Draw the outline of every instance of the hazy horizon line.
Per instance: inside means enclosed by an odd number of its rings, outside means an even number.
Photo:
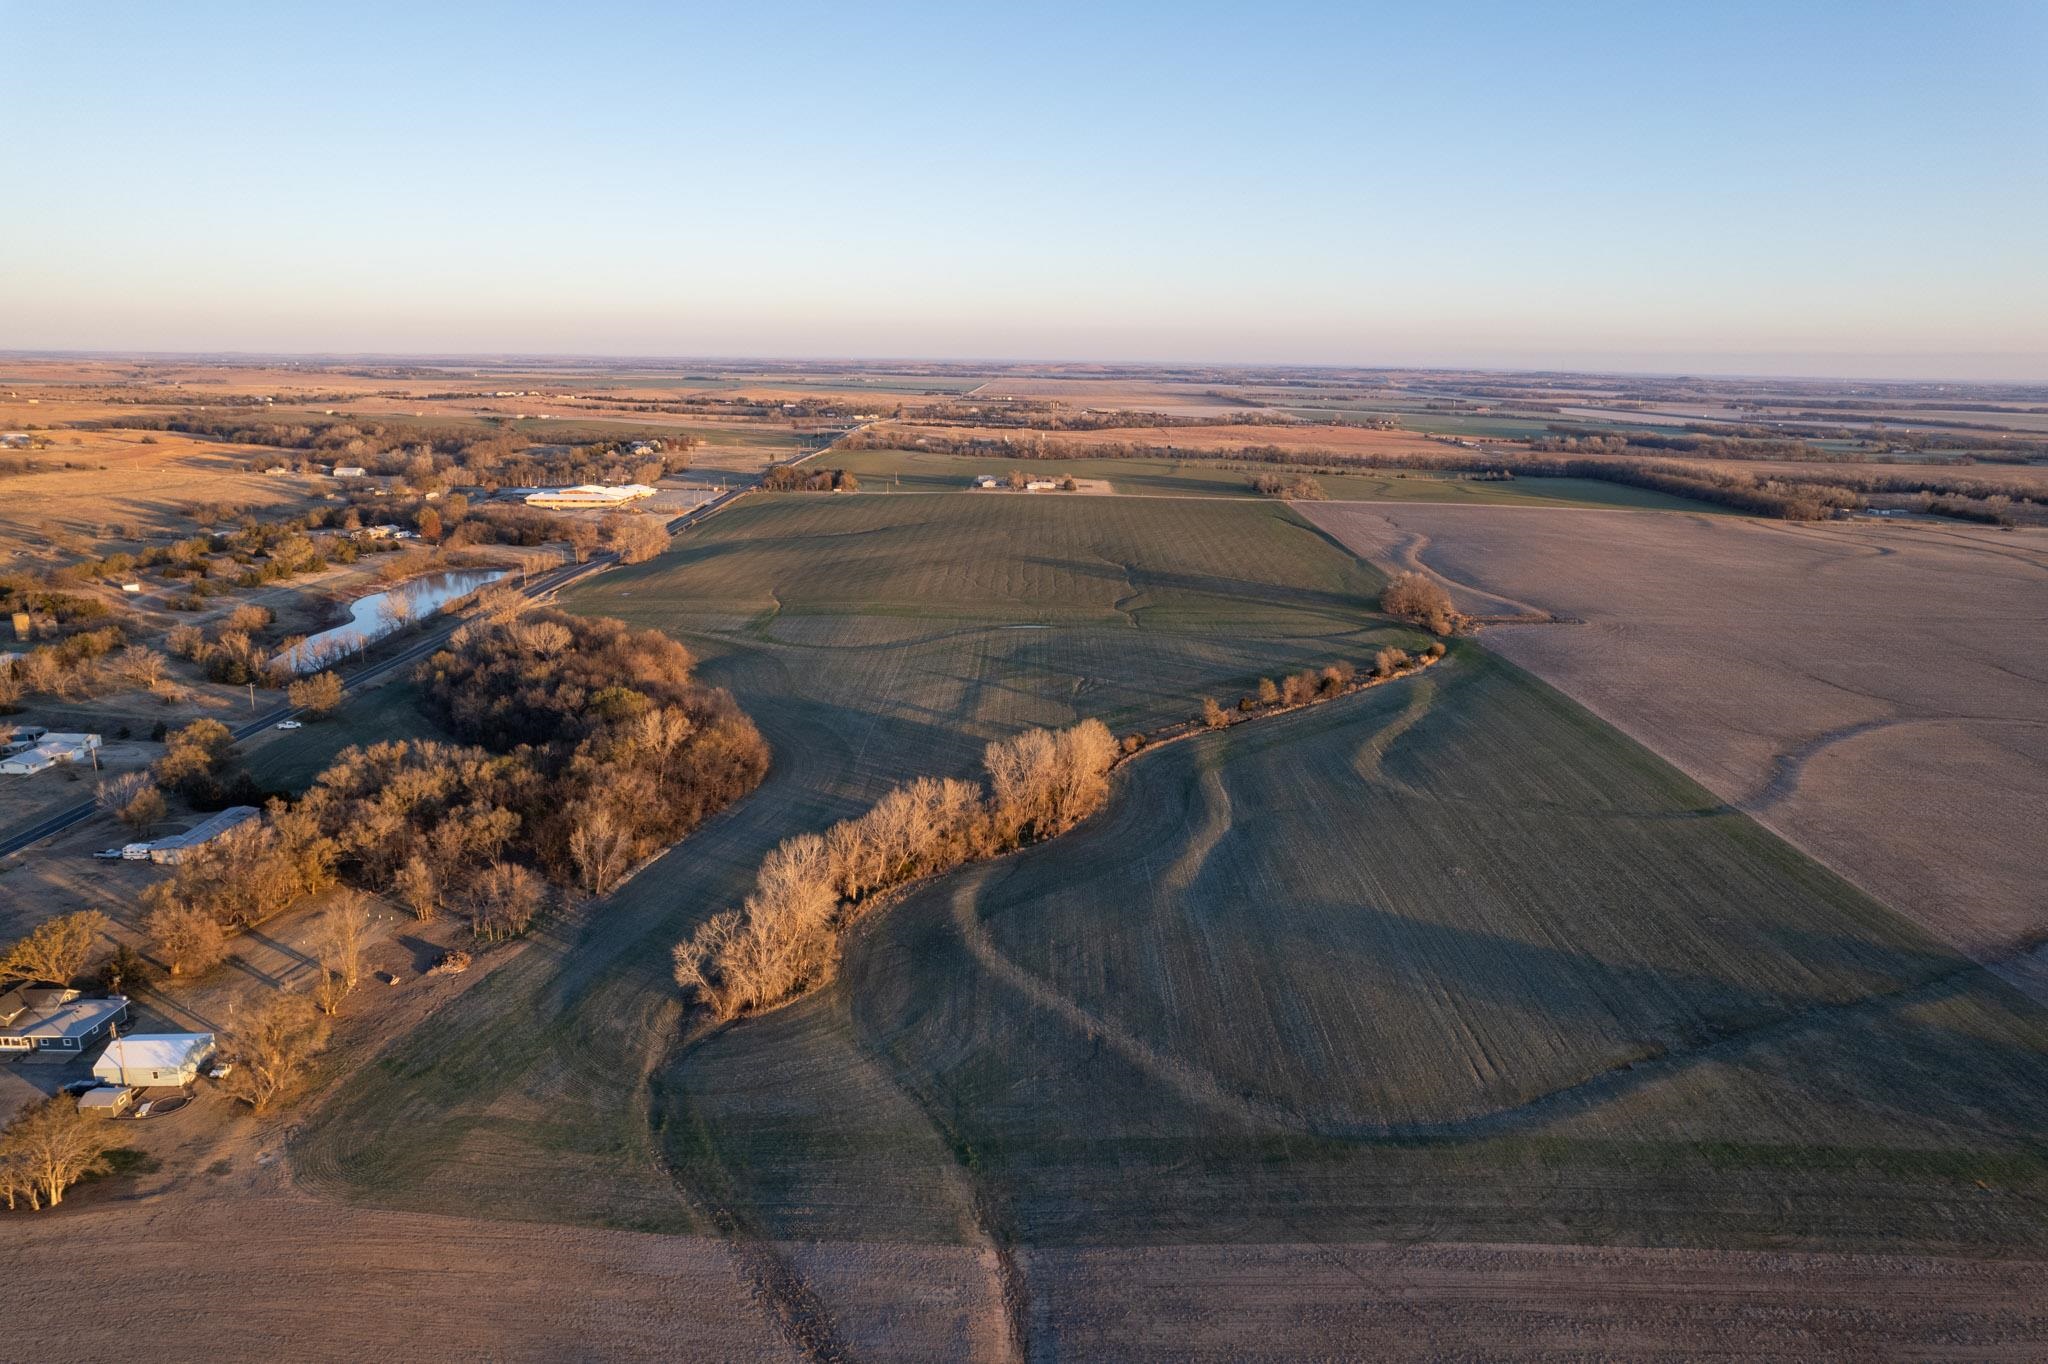
[[[1097,367],[1109,370],[1209,369],[1244,372],[1425,373],[1468,373],[1506,375],[1561,375],[1664,379],[1762,380],[1892,384],[1937,384],[1979,387],[2048,385],[2048,358],[2038,378],[1984,378],[1934,372],[1886,375],[1840,371],[1682,366],[1666,369],[1562,363],[1235,361],[1204,359],[1122,359],[1034,356],[792,353],[690,353],[518,350],[310,350],[215,348],[169,349],[101,347],[0,347],[0,357],[30,360],[109,359],[200,361],[398,361],[446,364],[496,364],[556,362],[686,365],[820,364],[882,366],[897,365],[1022,368]],[[2032,359],[2023,353],[1985,352],[1924,353],[1904,352],[1871,354],[1863,359],[1931,360],[1974,358]],[[1756,361],[1772,355],[1820,357],[1828,352],[1720,352]]]

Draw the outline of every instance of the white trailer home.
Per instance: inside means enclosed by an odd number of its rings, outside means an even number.
[[[94,1076],[110,1084],[139,1088],[182,1086],[193,1083],[215,1052],[215,1039],[212,1033],[177,1033],[169,1034],[138,1034],[112,1039],[93,1065]]]

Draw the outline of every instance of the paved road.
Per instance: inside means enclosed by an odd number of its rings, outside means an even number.
[[[461,621],[452,619],[435,625],[396,652],[363,665],[343,677],[345,694],[354,692],[398,669],[408,667],[438,650]],[[87,800],[0,835],[0,856],[11,854],[71,828],[91,817],[97,808],[95,801]],[[527,597],[538,600],[618,565],[617,555],[605,552],[581,564],[566,565],[531,578],[521,589]],[[715,514],[751,489],[751,485],[734,487],[668,522],[667,529],[673,535]],[[286,704],[257,715],[231,731],[236,740],[248,738],[300,713],[298,708]],[[788,461],[794,465],[815,456],[815,451]]]

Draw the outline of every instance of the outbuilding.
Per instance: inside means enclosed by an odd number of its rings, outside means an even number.
[[[166,1034],[138,1034],[112,1039],[92,1066],[94,1075],[110,1084],[142,1088],[181,1086],[192,1084],[215,1052],[215,1039],[212,1033],[174,1033]]]
[[[134,1089],[121,1085],[100,1085],[81,1094],[78,1099],[77,1106],[80,1112],[89,1116],[111,1118],[125,1115],[133,1104]]]
[[[262,812],[251,806],[233,806],[212,815],[192,829],[157,840],[148,846],[146,854],[152,862],[175,865],[183,861],[193,850],[210,842],[246,822],[260,818]],[[123,856],[128,857],[128,849],[124,847]]]

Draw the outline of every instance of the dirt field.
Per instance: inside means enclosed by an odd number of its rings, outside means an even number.
[[[1833,523],[1811,527],[1733,518],[1432,507],[1391,507],[1306,506],[1303,513],[1379,564],[1423,566],[1442,575],[1481,615],[1543,610],[1584,624],[1500,626],[1487,631],[1486,645],[1529,667],[1744,809],[1967,953],[1991,958],[2048,934],[2040,840],[2048,808],[2048,534],[1913,524]]]
[[[1696,1360],[1706,1356],[1811,1361],[1891,1358],[2031,1361],[2048,1335],[2048,1270],[2041,1266],[1859,1257],[1501,1247],[1279,1245],[1031,1252],[1030,1359],[1219,1360],[1520,1358],[1566,1360]],[[268,1357],[328,1360],[684,1358],[707,1361],[805,1360],[751,1297],[719,1240],[354,1209],[267,1187],[237,1195],[233,1176],[194,1179],[184,1196],[137,1205],[111,1201],[10,1225],[0,1264],[23,1301],[60,1300],[83,1285],[123,1301],[163,1301],[142,1339],[118,1312],[38,1313],[10,1325],[9,1349],[55,1364],[140,1352],[163,1361]],[[832,1243],[784,1247],[809,1276],[840,1291],[865,1285],[866,1311],[838,1323],[847,1357],[915,1361],[1023,1361],[990,1322],[986,1267],[966,1248]]]

